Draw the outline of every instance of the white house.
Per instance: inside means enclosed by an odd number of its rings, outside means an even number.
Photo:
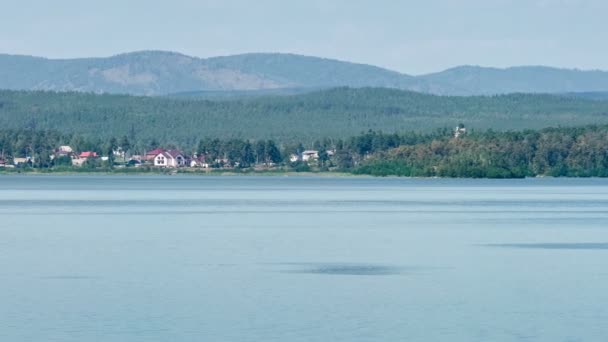
[[[63,152],[65,154],[69,154],[74,152],[72,148],[71,147],[67,145],[62,145],[64,146],[60,146],[57,150],[57,152]]]
[[[307,150],[303,152],[302,153],[302,161],[306,162],[311,160],[315,160],[318,159],[318,151],[314,150]]]
[[[299,155],[297,154],[291,154],[289,158],[290,162],[296,162],[300,160],[301,159]]]
[[[205,157],[205,155],[202,155],[198,156],[195,154],[192,158],[190,162],[190,167],[207,168],[209,168],[210,165],[206,162]]]
[[[153,160],[154,166],[159,167],[163,167],[174,168],[186,166],[186,159],[180,151],[174,150],[166,150],[168,151],[163,151],[156,155]]]
[[[32,163],[34,162],[33,158],[29,157],[22,158],[16,157],[12,159],[15,166],[21,165],[22,164],[26,164],[32,162]]]
[[[458,125],[454,130],[454,137],[457,138],[458,138],[463,135],[466,134],[466,127],[465,129],[464,125]]]

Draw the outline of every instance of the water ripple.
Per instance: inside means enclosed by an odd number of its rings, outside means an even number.
[[[608,243],[506,243],[502,244],[487,244],[481,245],[487,247],[510,248],[533,249],[542,249],[565,250],[608,250]]]

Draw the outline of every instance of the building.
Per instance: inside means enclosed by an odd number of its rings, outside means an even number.
[[[159,167],[175,168],[179,167],[183,167],[187,165],[186,159],[182,153],[176,150],[167,150],[161,152],[155,156],[153,160],[154,166]]]
[[[98,158],[98,156],[96,152],[90,151],[85,151],[80,153],[77,157],[72,159],[72,165],[75,166],[82,166],[90,159],[94,159]]]
[[[202,155],[198,156],[195,154],[190,161],[190,167],[204,168],[208,168],[211,166],[206,162],[205,155]]]
[[[34,160],[30,157],[21,158],[19,157],[15,157],[17,158],[13,158],[13,163],[16,167],[17,166],[25,164],[31,164],[33,161]]]
[[[69,154],[73,153],[74,152],[72,148],[71,147],[67,145],[63,145],[58,148],[56,152],[60,153]]]
[[[82,159],[97,158],[98,156],[96,152],[88,151],[84,151],[86,152],[81,152],[78,156],[78,158]]]
[[[120,158],[122,158],[124,160],[126,156],[126,151],[125,151],[120,147],[116,148],[118,149],[112,150],[113,157],[114,156]]]
[[[318,151],[314,150],[307,150],[303,152],[302,153],[302,158],[301,156],[302,161],[306,162],[314,160],[316,160],[319,158]]]
[[[55,150],[55,152],[51,157],[51,159],[54,159],[60,157],[71,157],[74,155],[74,151],[73,150],[70,146],[64,145],[65,146],[61,146]]]
[[[160,148],[158,148],[147,152],[144,159],[146,161],[152,161],[160,154],[166,151],[167,150]]]
[[[463,135],[466,134],[466,128],[463,126],[465,125],[459,124],[454,130],[454,138],[458,138]]]
[[[15,168],[15,165],[11,164],[7,159],[1,158],[0,159],[0,168]]]

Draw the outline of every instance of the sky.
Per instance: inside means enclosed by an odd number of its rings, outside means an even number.
[[[600,0],[284,0],[0,0],[0,53],[35,55],[52,58],[99,57],[140,50],[169,50],[199,57],[208,57],[253,52],[284,52],[331,58],[375,65],[414,75],[439,71],[459,65],[476,65],[502,67],[521,65],[544,65],[569,68],[608,70],[608,45],[605,38],[608,33],[608,1]]]

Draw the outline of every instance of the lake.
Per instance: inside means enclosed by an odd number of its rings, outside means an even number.
[[[608,329],[608,180],[590,179],[460,180],[434,179],[296,177],[82,176],[0,176],[0,341],[113,341],[605,341]]]

